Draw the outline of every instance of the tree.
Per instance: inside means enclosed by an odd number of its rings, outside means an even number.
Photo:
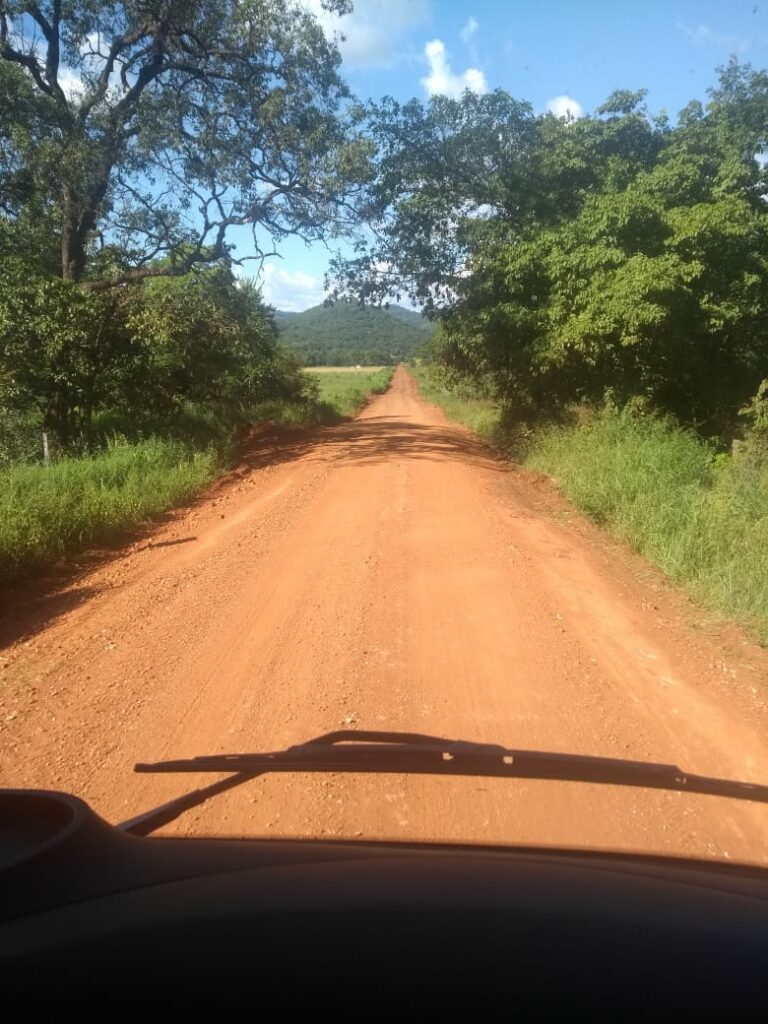
[[[58,278],[17,280],[0,293],[0,406],[28,413],[33,410],[64,446],[76,440],[92,444],[94,414],[106,409],[135,423],[172,426],[188,402],[231,417],[262,399],[298,397],[306,384],[296,360],[279,349],[273,313],[264,303],[259,289],[250,281],[236,282],[230,268],[223,263],[195,270],[181,277],[160,277],[131,286],[94,292]]]
[[[96,291],[150,277],[180,275],[199,263],[213,263],[231,254],[230,228],[250,225],[258,255],[287,234],[320,240],[343,229],[349,191],[366,173],[367,146],[352,131],[355,115],[338,72],[340,56],[313,16],[296,0],[96,0],[0,1],[0,209],[13,224],[32,212],[47,223],[59,241],[59,275]],[[341,14],[348,9],[348,0],[323,0],[323,7]]]
[[[79,288],[72,282],[34,276],[27,280],[6,278],[0,297],[0,404],[22,411],[36,410],[44,429],[53,431],[64,446],[80,435],[90,442],[92,414],[109,393],[109,377],[120,363],[130,363],[135,357],[134,347],[125,323],[127,295],[120,291],[98,294]]]
[[[390,99],[368,105],[369,133],[376,148],[375,173],[355,205],[360,219],[370,228],[369,236],[358,244],[360,255],[352,259],[339,258],[331,265],[338,295],[351,295],[366,301],[379,302],[391,297],[398,301],[404,294],[431,310],[450,304],[465,272],[468,255],[474,249],[488,219],[501,215],[522,221],[530,215],[527,159],[536,124],[531,106],[499,90],[483,97],[467,91],[460,101],[435,95],[426,106],[416,99],[402,105]]]
[[[443,324],[434,353],[444,365],[492,386],[496,396],[508,404],[557,405],[580,400],[599,401],[608,389],[621,401],[638,395],[707,431],[721,429],[768,374],[768,337],[764,328],[768,307],[768,179],[755,158],[768,144],[768,75],[731,61],[706,106],[689,104],[673,129],[665,115],[651,117],[644,105],[644,92],[616,91],[593,115],[575,120],[539,115],[504,94],[409,105],[406,119],[388,102],[373,112],[373,125],[381,160],[366,196],[376,230],[367,248],[351,261],[337,263],[338,292],[381,299],[404,290],[422,302]]]

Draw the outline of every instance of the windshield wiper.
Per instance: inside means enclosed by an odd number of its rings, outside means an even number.
[[[768,803],[768,786],[690,774],[674,765],[539,751],[510,749],[497,745],[444,739],[422,734],[352,730],[332,732],[280,751],[201,756],[188,759],[134,765],[139,773],[234,773],[229,778],[192,792],[120,825],[121,830],[144,836],[215,795],[263,774],[281,772],[324,772],[424,774],[566,781],[649,788],[719,796]]]

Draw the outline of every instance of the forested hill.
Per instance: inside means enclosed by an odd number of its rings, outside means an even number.
[[[330,306],[319,305],[299,313],[277,311],[276,317],[281,340],[285,345],[298,352],[307,365],[392,365],[410,357],[432,334],[433,326],[419,314],[397,305],[382,308],[360,305],[354,302],[341,301]]]

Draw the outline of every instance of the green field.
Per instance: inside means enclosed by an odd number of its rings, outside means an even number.
[[[315,366],[313,367],[306,367],[306,372],[313,374],[337,374],[341,373],[348,374],[372,374],[386,368],[382,366]]]
[[[314,368],[308,371],[317,383],[319,400],[324,405],[328,406],[342,417],[351,417],[366,404],[371,394],[381,394],[388,388],[393,372],[392,367],[378,368],[369,367],[359,369],[348,367],[342,368]]]

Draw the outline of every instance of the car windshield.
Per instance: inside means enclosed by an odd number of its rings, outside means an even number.
[[[212,0],[151,18],[130,4],[0,6],[0,785],[70,791],[111,822],[123,822],[196,789],[214,787],[160,824],[160,835],[290,837],[550,846],[768,863],[768,474],[768,5],[648,4],[631,11],[602,5],[463,5],[447,0],[271,0],[233,4]],[[344,748],[310,766],[303,743],[342,731]],[[394,734],[387,751],[348,752],[368,734]],[[220,755],[274,755],[267,774]],[[170,761],[174,771],[133,769]]]

